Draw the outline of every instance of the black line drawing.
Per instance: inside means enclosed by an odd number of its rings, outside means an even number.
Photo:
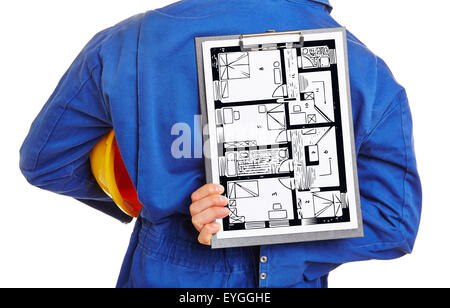
[[[249,53],[244,53],[237,52],[231,53],[219,54],[219,60],[220,80],[243,79],[250,78]]]
[[[259,186],[258,181],[242,181],[240,182],[234,182],[228,183],[228,197],[230,200],[234,200],[248,198],[255,198],[259,197]]]
[[[332,165],[332,159],[330,156],[329,161],[329,172],[325,174],[321,174],[320,176],[329,176],[333,174]]]
[[[231,201],[230,205],[231,217],[223,229],[248,229],[263,228],[261,218],[268,222],[264,228],[281,228],[300,223],[302,219],[317,219],[329,215],[331,206],[336,214],[336,208],[342,209],[333,194],[330,201],[323,194],[312,191],[337,187],[340,193],[345,193],[345,187],[340,185],[339,176],[339,161],[338,144],[343,142],[338,139],[335,132],[340,124],[335,121],[337,111],[333,91],[333,82],[338,82],[332,71],[336,69],[334,59],[330,58],[331,49],[326,46],[314,46],[301,49],[266,51],[263,57],[256,57],[257,52],[236,52],[223,47],[217,56],[219,60],[216,75],[221,83],[219,88],[221,104],[216,106],[231,106],[217,109],[217,124],[224,132],[224,156],[219,158],[221,181],[227,188],[227,196]],[[263,103],[264,99],[245,102],[233,97],[233,93],[237,94],[239,81],[246,92],[253,81],[255,90],[268,87],[273,89],[272,98],[282,98],[276,103]],[[272,200],[262,211],[267,211],[265,216],[244,212],[249,206],[245,199],[261,202],[270,202],[264,198]],[[260,194],[260,187],[264,181],[273,181],[271,185],[277,189],[269,198]],[[311,200],[303,200],[296,195],[310,193]],[[267,146],[275,146],[282,144],[288,147],[283,149],[263,148]],[[277,198],[286,194],[286,200]],[[230,82],[235,84],[230,92]],[[310,203],[314,210],[307,208]],[[295,217],[288,212],[295,212]],[[323,69],[317,72],[313,69]],[[306,215],[309,210],[312,214]]]
[[[301,63],[299,63],[303,69],[326,68],[330,67],[332,64],[336,64],[335,50],[331,50],[326,46],[318,46],[314,47],[306,47],[302,48],[301,53]]]

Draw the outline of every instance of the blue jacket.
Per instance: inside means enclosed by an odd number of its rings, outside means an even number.
[[[414,154],[411,115],[405,90],[397,83],[386,65],[352,34],[348,34],[349,63],[360,189],[365,232],[364,238],[259,247],[260,256],[254,254],[255,249],[245,248],[214,250],[196,243],[197,234],[189,219],[190,194],[205,183],[203,158],[175,159],[171,154],[171,145],[179,136],[171,131],[174,123],[187,123],[192,129],[192,152],[201,145],[201,133],[194,115],[200,114],[199,106],[194,37],[264,32],[269,29],[280,31],[341,26],[329,15],[331,8],[327,0],[184,0],[160,9],[135,16],[97,34],[75,60],[34,122],[21,150],[20,168],[30,183],[44,189],[72,197],[124,222],[129,220],[99,188],[90,171],[89,151],[113,127],[124,161],[144,207],[137,222],[118,282],[119,287],[255,287],[326,287],[328,273],[342,263],[372,259],[392,259],[411,252],[418,230],[421,208],[421,187]],[[267,256],[267,262],[257,262],[261,256]]]

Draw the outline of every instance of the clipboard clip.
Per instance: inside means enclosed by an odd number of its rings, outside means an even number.
[[[287,48],[302,48],[304,45],[304,37],[302,31],[293,31],[277,32],[273,30],[269,30],[265,33],[251,34],[242,34],[240,37],[240,41],[239,45],[242,52],[254,51],[273,50]],[[284,35],[296,35],[294,34],[300,35],[299,41],[297,42],[284,43],[283,42],[284,46],[280,46],[276,43],[262,44],[252,44],[246,45],[244,40],[248,38],[261,37],[273,36]]]

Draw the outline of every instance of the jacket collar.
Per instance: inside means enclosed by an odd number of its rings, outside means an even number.
[[[321,3],[328,7],[331,11],[332,7],[329,1],[327,0],[312,0],[315,2]]]

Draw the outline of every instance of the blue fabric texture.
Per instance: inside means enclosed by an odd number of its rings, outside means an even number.
[[[341,26],[329,15],[331,8],[328,1],[290,0],[186,0],[135,16],[97,34],[75,60],[34,122],[21,150],[20,168],[29,182],[41,188],[72,197],[123,222],[130,221],[99,188],[90,171],[89,151],[110,129],[114,128],[124,161],[144,207],[137,222],[118,282],[118,287],[327,287],[327,274],[341,264],[354,261],[398,258],[412,251],[419,225],[421,209],[421,187],[415,159],[411,115],[405,90],[396,82],[387,65],[353,35],[348,33],[350,76],[358,167],[365,234],[364,238],[267,246],[260,247],[260,255],[268,257],[268,262],[260,263],[251,248],[241,248],[214,250],[196,243],[198,234],[191,224],[189,214],[190,194],[205,183],[203,158],[175,159],[171,154],[171,145],[178,136],[171,134],[174,123],[187,123],[192,129],[192,149],[201,146],[201,133],[194,115],[200,115],[194,37],[264,32],[269,29],[280,31],[335,27]],[[259,279],[259,273],[267,273],[267,279]]]

